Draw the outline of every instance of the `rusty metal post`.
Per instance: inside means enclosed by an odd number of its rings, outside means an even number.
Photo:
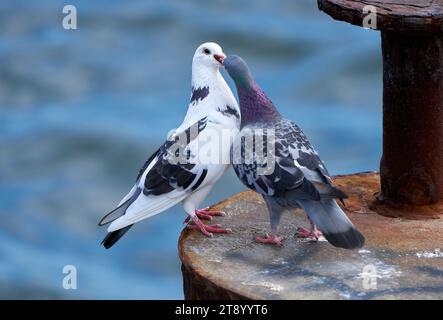
[[[435,203],[443,199],[443,36],[439,33],[402,33],[382,31],[383,73],[383,154],[380,168],[382,193],[388,199],[395,202],[404,202],[417,205],[425,205]]]
[[[442,211],[434,205],[443,202],[443,1],[406,1],[360,0],[318,0],[319,9],[327,13],[335,19],[361,26],[368,12],[368,4],[376,9],[376,29],[381,30],[383,63],[383,154],[380,166],[381,182],[381,192],[376,203],[380,213],[393,216],[411,216],[419,211],[422,216],[435,216],[436,211]],[[422,208],[427,205],[434,206],[429,210]],[[391,212],[386,207],[393,209],[398,213]],[[411,211],[411,206],[420,208]]]

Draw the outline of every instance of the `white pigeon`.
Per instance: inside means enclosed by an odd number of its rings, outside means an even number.
[[[183,122],[157,151],[147,160],[137,176],[136,183],[128,194],[122,199],[117,208],[103,217],[99,224],[100,226],[110,224],[107,230],[109,232],[102,243],[108,249],[114,244],[126,233],[133,224],[162,212],[180,202],[188,216],[186,220],[189,228],[200,230],[205,236],[211,236],[215,233],[225,233],[231,230],[222,228],[218,225],[205,225],[199,219],[211,220],[211,216],[223,215],[223,212],[198,209],[218,179],[224,174],[230,163],[230,148],[233,140],[239,132],[240,122],[240,111],[233,94],[219,71],[226,56],[219,45],[209,41],[199,46],[194,55],[192,65],[192,93],[187,113]]]

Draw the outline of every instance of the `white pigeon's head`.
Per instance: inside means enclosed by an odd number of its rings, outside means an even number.
[[[193,58],[193,66],[205,66],[210,68],[214,68],[218,70],[221,67],[223,67],[223,60],[227,57],[223,52],[222,48],[216,43],[212,42],[208,42],[199,46],[196,51]]]

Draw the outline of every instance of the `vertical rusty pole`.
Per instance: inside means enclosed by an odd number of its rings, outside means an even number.
[[[317,0],[319,8],[335,19],[345,21],[355,25],[362,26],[369,11],[376,13],[376,29],[381,31],[383,64],[383,153],[380,165],[381,192],[371,208],[383,215],[414,218],[433,217],[443,212],[443,1],[419,0],[397,1],[385,0]]]
[[[443,38],[441,33],[411,33],[382,31],[383,75],[383,154],[380,167],[382,194],[388,200],[397,203],[403,203],[417,205],[433,204],[443,199]]]

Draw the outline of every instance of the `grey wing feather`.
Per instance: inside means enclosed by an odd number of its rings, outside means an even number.
[[[234,169],[241,181],[251,189],[264,195],[273,196],[281,196],[288,194],[290,199],[318,200],[322,197],[328,197],[347,198],[345,194],[332,186],[330,177],[324,164],[299,127],[290,121],[283,119],[275,124],[272,136],[270,131],[265,129],[259,133],[264,135],[263,144],[263,154],[269,158],[275,159],[273,169],[270,173],[260,175],[258,171],[269,163],[261,165],[256,161],[247,162],[246,159],[254,159],[256,147],[252,148],[247,145],[248,136],[254,132],[254,128],[244,128],[233,147],[231,157]],[[262,125],[255,127],[262,129]]]
[[[324,198],[331,198],[344,199],[348,198],[348,195],[341,190],[332,186],[331,184],[322,183],[314,181],[311,181],[312,183],[318,191],[321,197]]]
[[[270,131],[265,129],[259,133],[262,137],[263,147],[255,145],[252,148],[248,143],[250,137],[254,135],[256,131],[250,128],[244,128],[241,133],[240,136],[233,145],[231,152],[231,160],[235,171],[237,175],[244,184],[253,190],[267,196],[279,196],[289,190],[294,190],[298,188],[306,193],[305,196],[314,199],[319,199],[318,193],[308,180],[304,176],[303,172],[294,164],[294,160],[286,154],[285,150],[279,146],[279,143],[285,143],[285,137],[276,136],[274,139]],[[261,158],[255,151],[259,149],[262,150]]]
[[[291,154],[296,161],[296,165],[300,168],[307,179],[312,183],[313,183],[322,198],[333,198],[344,199],[349,197],[344,192],[332,186],[332,181],[328,171],[324,163],[319,156],[317,152],[310,143],[300,128],[295,124],[288,121],[285,126],[287,128],[288,134],[295,137],[291,140],[296,140],[296,146],[292,145]]]

